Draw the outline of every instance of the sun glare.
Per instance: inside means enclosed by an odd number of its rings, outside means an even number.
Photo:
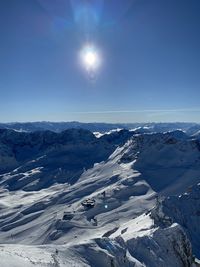
[[[95,47],[91,46],[86,46],[82,49],[81,54],[81,59],[82,63],[86,69],[86,70],[90,71],[94,71],[95,70],[99,67],[100,63],[100,57],[99,53]]]
[[[84,57],[85,63],[86,65],[92,67],[96,64],[97,58],[97,57],[96,53],[92,51],[87,51],[89,52],[86,52]]]

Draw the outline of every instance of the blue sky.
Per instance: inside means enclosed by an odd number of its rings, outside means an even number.
[[[84,121],[118,122],[181,121],[200,121],[200,0],[52,0],[0,0],[0,7],[0,97],[0,121],[39,121],[43,120],[56,121],[69,121],[73,120]],[[80,51],[88,41],[88,40],[96,46],[101,53],[102,61],[101,67],[95,75],[95,80],[91,81],[80,63],[79,56]],[[86,9],[87,17],[84,17],[80,10]]]

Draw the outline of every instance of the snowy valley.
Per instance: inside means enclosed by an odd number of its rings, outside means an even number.
[[[0,247],[1,267],[41,266],[112,267],[191,267],[200,266],[198,262],[200,255],[200,234],[198,226],[200,222],[200,156],[199,125],[188,125],[183,129],[170,125],[165,131],[159,124],[152,126],[139,126],[133,129],[126,129],[115,131],[111,128],[104,131],[97,137],[87,129],[69,129],[62,131],[22,131],[4,128],[0,130]]]

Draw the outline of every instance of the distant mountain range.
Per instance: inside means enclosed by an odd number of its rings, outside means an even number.
[[[200,124],[194,123],[151,123],[112,123],[114,124],[108,123],[84,123],[73,121],[75,122],[49,122],[43,121],[45,122],[33,122],[21,123],[17,122],[13,123],[0,123],[0,129],[12,129],[18,131],[22,131],[31,132],[36,131],[49,130],[55,132],[60,132],[71,128],[78,129],[84,129],[89,130],[93,132],[99,132],[101,133],[116,129],[129,129],[127,130],[136,129],[140,130],[143,132],[157,132],[172,131],[178,129],[180,129],[187,132],[191,135],[197,133],[200,129]]]

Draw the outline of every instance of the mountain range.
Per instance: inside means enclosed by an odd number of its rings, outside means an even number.
[[[122,124],[111,127],[106,124],[86,124],[83,130],[80,124],[75,128],[60,130],[67,125],[54,123],[51,130],[46,126],[51,123],[40,123],[41,130],[33,122],[27,125],[21,123],[18,129],[15,124],[3,125],[0,134],[0,238],[1,242],[0,253],[2,267],[41,266],[128,267],[132,266],[139,267],[192,267],[199,266],[198,259],[200,255],[199,249],[200,243],[198,226],[200,221],[200,143],[198,132],[200,125],[196,124],[157,124],[129,125],[124,128]]]

